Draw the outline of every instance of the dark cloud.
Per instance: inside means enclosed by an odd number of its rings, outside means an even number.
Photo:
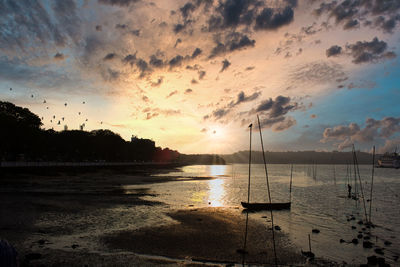
[[[222,72],[228,68],[231,64],[227,59],[224,59],[222,62],[222,67],[220,71],[221,72]]]
[[[242,91],[238,94],[236,102],[231,102],[229,106],[232,107],[233,107],[240,104],[245,102],[249,102],[254,100],[258,98],[261,94],[261,92],[256,92],[250,95],[246,96],[246,94]]]
[[[142,32],[138,29],[136,30],[134,30],[130,31],[131,34],[138,37],[140,36],[140,32]]]
[[[170,98],[172,96],[179,93],[178,92],[177,90],[174,91],[170,92],[170,94],[166,96],[166,98]]]
[[[199,80],[202,80],[206,74],[206,72],[204,71],[200,71],[198,72],[199,74]]]
[[[277,29],[282,26],[290,23],[293,21],[294,13],[293,9],[291,7],[287,6],[282,11],[278,11],[270,8],[264,8],[262,12],[256,18],[255,29],[262,30],[260,29],[269,30],[273,30]]]
[[[114,59],[116,56],[116,54],[114,53],[110,53],[106,55],[103,59],[105,61]]]
[[[400,118],[390,117],[384,117],[383,119],[379,120],[368,118],[365,123],[365,127],[361,128],[357,123],[350,123],[348,126],[344,125],[339,125],[332,128],[326,128],[323,133],[323,139],[321,139],[321,142],[338,141],[343,141],[339,145],[339,147],[345,147],[346,144],[352,143],[356,141],[363,143],[372,142],[379,138],[386,140],[400,132]]]
[[[232,52],[236,50],[240,50],[249,47],[254,47],[255,43],[255,40],[251,40],[248,36],[238,32],[233,32],[226,35],[224,43],[217,41],[215,46],[212,50],[210,54],[209,58],[212,58],[216,56],[224,54],[227,52]]]
[[[275,118],[277,118],[286,114],[290,111],[295,111],[298,107],[298,103],[294,102],[290,102],[290,97],[278,96],[273,100],[270,98],[263,101],[254,109],[250,111],[250,114],[259,113],[268,113],[270,119]]]
[[[95,26],[96,31],[102,31],[102,26],[100,25],[96,25],[96,28]]]
[[[228,109],[221,108],[219,109],[218,109],[212,112],[212,116],[217,120],[220,119],[229,113],[230,110]]]
[[[341,54],[342,50],[342,47],[335,45],[331,46],[328,50],[327,48],[326,53],[327,57],[336,56],[340,54]]]
[[[147,96],[143,96],[142,99],[144,102],[149,102],[149,98]],[[144,112],[146,112],[145,110]]]
[[[386,52],[387,48],[387,42],[381,41],[375,37],[372,41],[368,42],[369,41],[359,41],[354,44],[350,44],[345,47],[349,52],[349,53],[353,58],[353,62],[357,64],[371,62],[375,62],[382,59],[388,59],[393,58],[396,56],[394,52]]]
[[[170,67],[171,68],[172,68],[176,67],[181,66],[183,59],[184,59],[183,56],[179,55],[176,56],[169,61],[168,63]]]
[[[204,128],[199,132],[206,133],[208,131],[206,130],[208,129]]]
[[[186,19],[189,15],[189,14],[195,10],[196,10],[196,6],[193,3],[189,2],[184,5],[184,6],[180,8],[180,12],[181,12],[183,18]]]
[[[163,60],[158,58],[157,57],[156,55],[152,55],[150,58],[150,61],[149,62],[151,66],[156,67],[162,67],[164,64]]]
[[[179,33],[180,32],[186,28],[186,24],[175,24],[173,30],[175,33]]]
[[[124,6],[129,6],[131,4],[139,2],[141,0],[98,0],[99,3],[110,5],[115,5],[123,7]]]
[[[117,70],[114,70],[110,68],[105,69],[107,70],[101,72],[101,75],[104,80],[104,81],[111,82],[112,82],[119,79],[121,73]]]
[[[116,23],[115,28],[118,29],[124,30],[128,28],[129,27],[125,24],[117,24]]]
[[[197,84],[198,82],[196,79],[192,79],[191,82],[191,84]]]
[[[132,67],[136,62],[137,58],[136,57],[136,52],[135,54],[131,54],[127,55],[122,61],[125,63],[129,63]]]
[[[357,19],[353,19],[349,20],[344,24],[343,29],[345,29],[346,30],[355,28],[359,27],[359,23]]]
[[[59,60],[64,60],[65,58],[64,54],[60,53],[57,53],[54,55],[54,59]]]
[[[146,116],[146,120],[149,120],[153,118],[158,116],[160,114],[156,113],[147,113]]]
[[[396,24],[400,19],[397,14],[400,9],[400,1],[396,0],[347,0],[343,1],[338,1],[324,2],[313,12],[317,15],[328,14],[328,17],[333,17],[337,24],[344,24],[343,29],[351,29],[359,26],[359,21],[364,19],[367,17],[378,16],[374,24],[370,23],[370,21],[366,21],[363,26],[377,27],[382,29],[387,32],[392,32]]]
[[[202,53],[202,50],[200,48],[196,48],[193,52],[191,56],[192,59],[196,58],[198,56]]]
[[[135,61],[136,65],[140,71],[141,72],[140,76],[143,77],[147,74],[146,73],[150,71],[150,67],[149,69],[148,64],[145,60],[139,58]]]

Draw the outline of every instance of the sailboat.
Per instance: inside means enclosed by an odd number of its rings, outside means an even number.
[[[290,190],[290,198],[289,202],[276,202],[274,203],[270,201],[271,202],[250,202],[250,190],[251,178],[250,180],[251,174],[251,146],[252,124],[249,125],[250,131],[250,139],[249,160],[249,167],[248,188],[248,197],[247,202],[241,202],[242,207],[247,210],[257,211],[264,210],[283,210],[290,209],[291,207],[291,195],[292,175],[292,167],[291,169]],[[261,139],[261,143],[262,141],[261,130],[260,122],[258,116],[257,116],[260,133]],[[265,154],[263,150],[264,163],[265,165]]]

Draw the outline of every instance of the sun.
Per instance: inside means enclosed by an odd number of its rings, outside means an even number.
[[[221,128],[223,127],[217,126],[212,126],[214,127],[210,127],[210,131],[209,132],[210,138],[215,139],[220,139],[225,137],[225,129]]]

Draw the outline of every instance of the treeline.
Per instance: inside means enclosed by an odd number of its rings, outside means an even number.
[[[226,163],[225,161],[221,156],[213,154],[189,154],[191,155],[184,154],[180,154],[177,161],[180,163],[184,164],[188,164],[209,165],[225,165]]]
[[[332,152],[300,151],[294,152],[271,152],[267,151],[265,154],[267,163],[274,164],[344,164],[348,164],[353,162],[353,157],[351,152],[340,152],[336,151]],[[248,163],[249,159],[249,151],[241,151],[233,154],[221,155],[222,158],[228,163]],[[372,164],[372,155],[368,153],[358,151],[356,152],[358,163],[361,164]],[[263,163],[263,157],[261,151],[252,151],[252,163]],[[379,156],[378,154],[376,160]]]
[[[133,139],[129,142],[124,140],[121,136],[109,130],[94,130],[89,132],[80,130],[67,130],[59,132],[52,130],[45,130],[41,129],[42,123],[39,117],[25,108],[18,107],[11,103],[0,101],[0,122],[1,126],[0,137],[0,160],[7,161],[105,161],[113,162],[118,161],[137,161],[176,162],[180,156],[178,152],[167,148],[163,149],[155,146],[155,142],[151,140],[138,138]]]

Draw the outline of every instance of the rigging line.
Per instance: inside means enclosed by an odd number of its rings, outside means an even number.
[[[373,150],[372,165],[371,183],[370,194],[369,212],[369,223],[371,223],[372,206],[372,196],[373,190],[374,176],[375,154],[375,146],[373,146]]]
[[[357,157],[355,152],[354,152],[356,167],[357,167],[358,179],[359,179],[361,195],[363,200],[363,204],[365,217],[366,222],[368,222],[368,219],[366,207],[364,194],[363,192],[363,188],[360,175],[358,163]]]
[[[267,185],[268,195],[270,205],[272,203],[270,191],[269,181],[267,168],[265,155],[263,141],[259,117],[257,114],[258,125],[260,134],[261,146],[262,146],[263,158],[265,170]],[[275,241],[274,227],[273,214],[272,209],[270,209],[271,222],[272,228],[273,247],[275,263],[275,266],[278,266]]]

